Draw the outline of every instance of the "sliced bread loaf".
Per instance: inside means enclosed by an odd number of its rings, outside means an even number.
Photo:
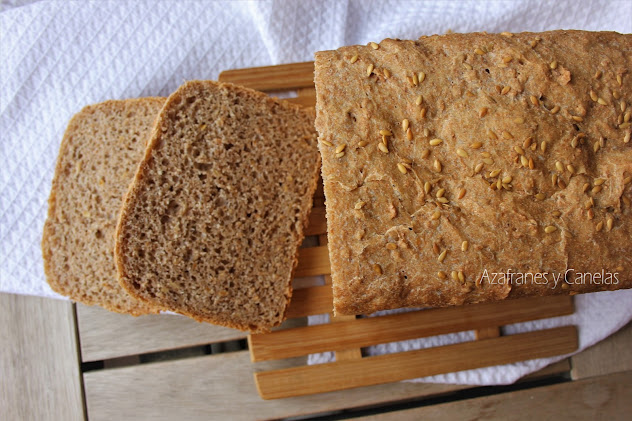
[[[48,215],[44,228],[42,244],[44,267],[48,282],[54,291],[88,305],[99,305],[113,311],[138,315],[153,312],[152,307],[129,296],[118,283],[113,256],[115,228],[123,197],[135,173],[136,167],[141,160],[154,121],[164,103],[164,98],[144,98],[116,101],[110,101],[85,107],[71,119],[62,141],[50,194]]]
[[[320,162],[313,123],[314,115],[288,103],[270,98],[262,93],[228,84],[205,81],[189,81],[169,97],[160,115],[143,160],[125,200],[117,232],[116,255],[120,283],[131,294],[149,303],[204,321],[244,330],[266,331],[282,322],[290,300],[292,274],[316,186]]]

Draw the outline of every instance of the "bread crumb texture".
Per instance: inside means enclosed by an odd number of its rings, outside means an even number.
[[[320,161],[313,122],[314,114],[252,90],[210,81],[189,81],[171,95],[161,113],[143,161],[127,196],[118,226],[116,252],[121,284],[132,294],[140,299],[199,320],[250,331],[266,331],[282,322],[291,296],[291,279],[316,185]]]
[[[335,312],[342,314],[361,314],[399,307],[444,306],[528,296],[627,288],[632,286],[631,200],[632,196],[632,145],[630,141],[632,100],[632,36],[609,32],[556,31],[543,33],[495,34],[478,33],[423,37],[416,41],[386,39],[377,46],[350,46],[316,53],[317,127],[323,164]],[[578,281],[579,274],[618,273],[616,282]],[[508,283],[492,276],[510,271],[524,275],[524,283],[515,274]],[[549,274],[546,282],[534,282],[534,274]]]
[[[47,280],[53,290],[74,300],[89,305],[99,305],[113,311],[136,315],[158,312],[155,308],[132,297],[119,285],[113,254],[115,229],[123,198],[142,158],[152,126],[164,102],[165,98],[142,98],[107,102],[86,107],[74,116],[69,123],[61,144],[50,195],[48,214],[43,233],[42,248]]]

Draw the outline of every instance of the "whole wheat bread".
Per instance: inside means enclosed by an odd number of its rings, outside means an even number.
[[[140,165],[123,207],[117,233],[116,256],[121,285],[133,295],[147,302],[197,319],[244,330],[266,331],[282,322],[291,297],[291,280],[317,180],[320,160],[317,149],[313,115],[285,102],[269,98],[265,94],[232,85],[206,81],[189,81],[170,96],[158,119],[143,161]]]
[[[316,54],[317,127],[320,137],[335,311],[341,314],[361,314],[401,307],[446,306],[536,295],[569,294],[632,287],[632,145],[630,141],[632,102],[632,36],[608,32],[554,31],[541,33],[463,34],[423,37],[415,41],[385,40],[378,44],[345,47]]]
[[[136,167],[141,160],[152,125],[164,102],[164,98],[143,98],[118,101],[110,101],[85,107],[71,119],[62,141],[50,194],[48,214],[43,233],[42,246],[45,273],[52,289],[76,301],[91,305],[99,305],[113,311],[137,315],[156,312],[153,308],[131,297],[119,285],[113,257],[115,228],[123,197],[135,173]]]

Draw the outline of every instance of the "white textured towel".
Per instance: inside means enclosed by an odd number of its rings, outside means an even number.
[[[423,1],[393,2],[388,0],[219,2],[207,1],[53,1],[12,0],[2,3],[0,17],[0,291],[52,297],[56,297],[44,280],[40,248],[41,235],[56,156],[65,127],[71,116],[85,105],[105,100],[144,96],[166,96],[187,79],[215,79],[221,70],[311,60],[315,51],[380,40],[387,37],[409,39],[432,33],[484,31],[539,31],[559,28],[632,32],[632,1],[577,2],[573,0],[560,0],[553,2],[525,1]],[[532,329],[546,324],[574,323],[580,326],[580,347],[586,347],[616,330],[631,319],[632,291],[586,295],[577,298],[577,313],[572,317],[520,325],[515,329]],[[540,361],[434,377],[428,380],[484,384],[511,382],[520,375],[545,365],[547,361]],[[431,346],[433,341],[416,341],[404,346],[415,347]],[[372,352],[385,352],[384,347],[375,347]]]

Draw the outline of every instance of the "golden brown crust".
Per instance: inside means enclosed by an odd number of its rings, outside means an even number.
[[[206,81],[189,81],[170,96],[160,115],[144,157],[124,202],[119,221],[115,251],[120,284],[135,297],[196,319],[234,328],[256,332],[266,331],[282,322],[291,297],[291,278],[317,179],[320,157],[317,151],[313,116],[286,102],[273,99],[262,93],[228,84]]]
[[[608,32],[555,31],[542,33],[500,34],[453,34],[421,38],[417,41],[383,40],[375,50],[369,46],[354,46],[316,53],[317,127],[323,164],[335,312],[343,314],[359,314],[400,307],[439,306],[498,300],[522,296],[585,292],[632,287],[631,197],[632,147],[629,122],[632,100],[632,36]],[[616,285],[576,280],[577,274],[603,271],[618,274]],[[513,274],[511,284],[491,277],[508,271],[531,275],[530,280]],[[569,283],[553,279],[569,270]],[[533,278],[535,273],[549,274],[546,279]],[[344,154],[335,154],[344,146]]]
[[[148,306],[130,296],[118,284],[115,265],[113,260],[114,232],[122,197],[132,179],[136,167],[142,156],[149,131],[166,98],[142,98],[123,100],[111,100],[85,107],[70,120],[61,144],[48,203],[48,215],[43,229],[42,246],[45,273],[49,284],[53,290],[74,300],[89,305],[99,305],[109,310],[134,316],[159,312],[154,306]]]

